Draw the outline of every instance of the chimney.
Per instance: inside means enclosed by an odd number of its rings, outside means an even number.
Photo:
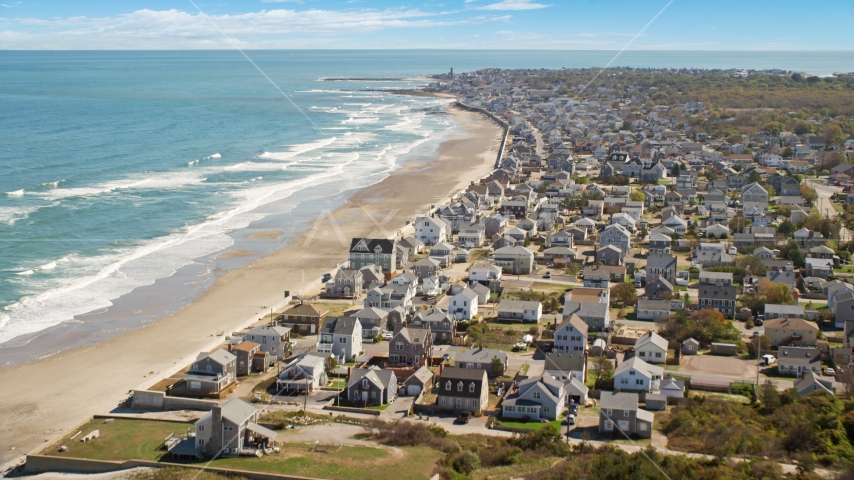
[[[209,452],[215,453],[221,451],[224,445],[222,417],[222,406],[217,406],[212,409],[211,437],[209,444],[206,448]]]

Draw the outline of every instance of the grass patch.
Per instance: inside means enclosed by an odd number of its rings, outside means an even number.
[[[247,470],[319,478],[348,480],[355,478],[369,478],[382,480],[413,479],[429,478],[438,460],[444,456],[441,452],[428,447],[401,447],[403,454],[398,458],[388,450],[380,448],[350,446],[322,448],[327,452],[313,451],[314,444],[290,443],[280,454],[254,458],[245,457],[218,459],[211,463],[213,467]]]
[[[160,461],[167,452],[163,447],[164,441],[169,434],[183,434],[189,431],[195,431],[193,423],[120,419],[116,419],[111,423],[104,423],[104,419],[94,419],[78,429],[84,433],[73,440],[69,438],[78,432],[71,432],[58,443],[67,446],[68,450],[63,453],[58,452],[58,447],[49,449],[46,454],[55,456],[84,458],[98,460],[129,460],[133,459],[153,461]],[[94,430],[99,430],[100,436],[92,442],[81,442],[80,438]]]
[[[543,428],[548,425],[555,425],[559,430],[564,417],[562,415],[556,420],[544,423],[531,421],[529,422],[518,421],[508,420],[501,420],[500,422],[502,426],[514,428],[520,428],[534,431],[539,430]]]
[[[347,400],[343,398],[336,403],[332,404],[340,407],[357,408],[365,408],[369,410],[373,410],[382,411],[388,408],[391,404],[375,405],[367,407],[363,407],[358,405],[354,405]]]

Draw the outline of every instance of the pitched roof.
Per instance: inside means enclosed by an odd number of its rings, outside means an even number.
[[[648,334],[636,340],[634,347],[637,349],[649,344],[652,344],[660,348],[666,352],[668,348],[668,341],[656,333],[654,332],[649,332]]]
[[[602,392],[599,404],[600,412],[607,409],[624,410],[638,410],[639,397],[637,393],[621,392]]]

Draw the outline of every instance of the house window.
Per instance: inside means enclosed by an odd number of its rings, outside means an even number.
[[[469,392],[473,393],[475,390],[475,386],[473,383],[469,385]]]
[[[205,426],[203,425],[199,425],[199,432],[204,432],[205,430]]]
[[[629,412],[628,410],[624,410],[623,412],[623,416],[625,417],[629,417]]]
[[[533,394],[533,398],[538,399],[540,398],[540,392],[534,392]]]
[[[458,392],[462,392],[463,390],[463,382],[459,382],[457,386],[457,390]]]
[[[549,406],[544,406],[542,407],[544,412],[549,412]]]
[[[451,385],[452,385],[450,381],[447,381],[445,387],[446,390],[450,391],[452,387]]]

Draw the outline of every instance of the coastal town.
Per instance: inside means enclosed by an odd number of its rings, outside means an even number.
[[[542,82],[546,71],[490,70],[436,75],[421,93],[453,97],[453,108],[478,112],[505,132],[491,173],[386,237],[352,237],[345,261],[305,291],[287,292],[288,306],[266,314],[245,330],[221,333],[221,343],[169,377],[130,393],[122,404],[59,436],[28,456],[24,470],[34,472],[89,468],[97,471],[146,466],[158,463],[205,467],[216,473],[236,471],[310,478],[533,478],[557,459],[588,455],[585,449],[682,455],[753,478],[832,477],[854,453],[846,433],[854,429],[854,405],[846,401],[854,390],[854,270],[850,227],[854,228],[854,144],[828,116],[792,117],[793,132],[780,120],[747,129],[745,118],[697,101],[666,104],[659,88],[620,80],[621,70],[610,70],[588,82]],[[123,443],[130,437],[151,447],[144,452]],[[299,469],[287,462],[297,457],[311,459]],[[726,71],[727,77],[749,77],[754,72]],[[825,425],[819,433],[804,422]]]

